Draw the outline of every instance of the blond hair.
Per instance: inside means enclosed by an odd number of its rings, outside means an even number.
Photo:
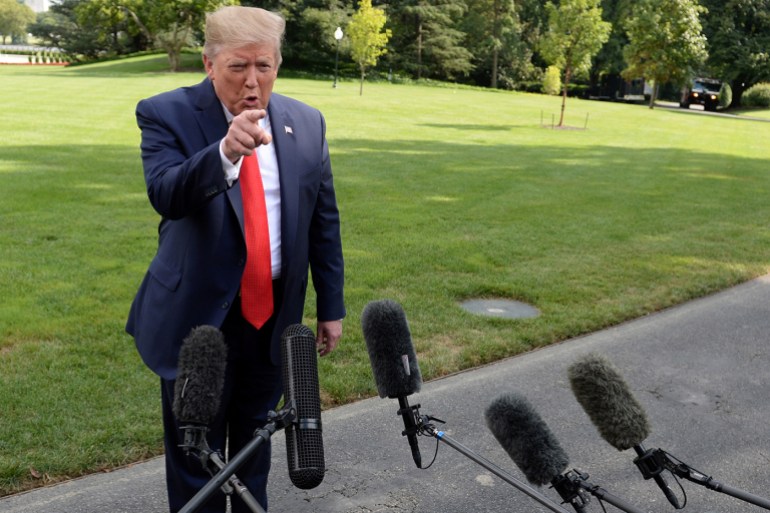
[[[237,48],[253,44],[266,44],[274,47],[277,65],[282,63],[281,50],[281,44],[285,28],[285,21],[280,15],[260,8],[237,6],[226,6],[207,14],[205,28],[205,42],[202,53],[209,59],[213,59],[223,48]]]

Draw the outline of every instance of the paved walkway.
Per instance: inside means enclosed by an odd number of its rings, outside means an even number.
[[[484,425],[483,410],[501,392],[514,391],[527,395],[570,456],[571,464],[588,472],[594,482],[647,512],[674,512],[654,483],[642,479],[633,463],[633,451],[619,452],[602,440],[570,392],[565,370],[577,357],[588,352],[601,352],[619,367],[650,418],[653,432],[644,445],[664,449],[724,484],[770,498],[770,360],[770,275],[717,294],[603,331],[477,369],[425,384],[410,402],[422,404],[422,413],[442,418],[447,435],[524,480]],[[407,442],[399,435],[402,428],[395,400],[374,398],[324,412],[324,438],[328,469],[324,482],[312,491],[295,490],[288,481],[282,433],[275,437],[274,469],[270,486],[271,511],[281,513],[371,513],[390,512],[459,513],[544,512],[548,510],[442,442],[435,464],[425,471],[414,468]],[[100,474],[0,500],[0,511],[8,513],[161,513],[166,511],[162,459],[156,459],[116,472]],[[688,501],[685,511],[696,513],[749,513],[763,510],[733,497],[684,481]],[[436,446],[435,440],[425,437],[419,439],[424,462],[429,460]],[[558,501],[554,491],[543,487],[540,492]],[[600,513],[603,509],[594,501],[587,511]],[[608,505],[606,511],[619,511]]]

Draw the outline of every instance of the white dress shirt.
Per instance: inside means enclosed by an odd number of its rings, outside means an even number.
[[[281,211],[279,171],[274,143],[256,147],[257,156],[265,194],[271,250],[271,258],[272,274],[274,279],[279,278],[281,271]],[[234,164],[225,156],[223,148],[224,138],[220,144],[219,149],[226,180],[229,187],[238,179],[243,158],[238,159]],[[259,126],[272,136],[272,129],[268,115],[264,118],[259,120]],[[234,116],[222,105],[229,125]]]

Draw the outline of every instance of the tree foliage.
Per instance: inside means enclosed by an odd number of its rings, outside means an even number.
[[[360,71],[360,94],[362,94],[366,69],[377,64],[378,59],[387,52],[386,46],[391,35],[390,29],[385,29],[386,15],[383,9],[372,7],[371,0],[360,0],[359,8],[353,16],[347,28],[349,36],[352,58],[358,64]]]
[[[0,34],[2,37],[2,44],[6,44],[7,38],[25,38],[27,31],[27,26],[35,21],[35,14],[30,7],[15,0],[0,0]]]
[[[770,77],[770,0],[586,0],[585,5],[598,6],[603,21],[613,25],[608,40],[587,60],[581,61],[580,71],[590,59],[590,72],[574,74],[577,68],[569,69],[569,82],[588,81],[597,94],[618,94],[624,88],[619,74],[626,69],[626,79],[658,76],[656,83],[681,81],[693,74],[728,80],[738,103],[743,90]],[[549,17],[555,7],[542,0],[370,0],[369,5],[385,13],[385,27],[392,34],[375,63],[366,65],[364,74],[387,71],[389,76],[440,79],[508,89],[540,88],[553,56],[548,50],[554,36]],[[27,29],[48,45],[60,47],[77,58],[90,59],[160,48],[168,53],[171,67],[175,67],[181,47],[201,45],[204,13],[224,3],[239,3],[233,0],[58,0]],[[287,21],[283,48],[284,66],[330,76],[334,69],[336,52],[339,47],[341,75],[361,72],[359,60],[354,58],[348,26],[357,8],[358,0],[240,0],[241,4],[280,12]],[[574,19],[558,29],[566,36],[579,34]],[[346,34],[338,44],[333,35],[338,25]],[[551,0],[557,6],[576,4],[576,0]],[[709,59],[703,60],[701,24]],[[0,6],[18,5],[18,0],[0,0]]]
[[[418,79],[425,77],[453,79],[466,76],[473,68],[471,52],[465,46],[465,33],[458,28],[458,22],[466,13],[468,8],[463,0],[406,0],[389,5],[388,19],[392,32],[391,46],[399,49],[399,53],[393,53],[391,63]]]
[[[623,72],[623,76],[629,80],[640,77],[654,81],[654,89],[650,99],[650,109],[654,106],[660,84],[671,82],[682,85],[707,59],[706,39],[702,32],[700,16],[706,10],[694,0],[639,0],[633,8],[632,13],[625,23],[629,44],[625,47],[624,54],[628,66]]]
[[[463,29],[469,34],[470,51],[476,56],[474,63],[475,67],[484,73],[480,77],[477,73],[477,80],[482,80],[494,88],[498,87],[503,69],[515,60],[514,54],[522,50],[519,37],[519,30],[516,10],[513,0],[467,0],[468,8],[468,15],[464,18]]]
[[[550,2],[546,5],[549,19],[548,30],[541,44],[541,51],[546,61],[564,71],[562,105],[559,126],[563,126],[568,87],[573,74],[587,74],[590,68],[592,57],[598,53],[604,43],[608,40],[612,25],[602,19],[602,10],[597,0],[561,0],[557,7]]]
[[[120,8],[117,0],[63,0],[51,5],[50,11],[38,14],[37,21],[29,27],[31,33],[51,45],[61,48],[76,59],[80,56],[89,59],[135,51],[143,48],[144,42],[137,38],[137,32]]]
[[[709,10],[704,18],[703,31],[707,39],[708,58],[707,66],[714,76],[731,83],[734,96],[734,104],[740,104],[741,97],[746,88],[753,84],[770,80],[770,0],[702,0],[703,5]]]
[[[153,0],[93,0],[91,1],[118,2],[121,9],[126,12],[135,24],[148,40],[153,42],[156,47],[166,52],[168,56],[170,70],[175,71],[179,69],[181,52],[184,47],[193,45],[203,28],[206,14],[215,10],[222,6],[236,4],[236,0],[167,0],[160,2]]]

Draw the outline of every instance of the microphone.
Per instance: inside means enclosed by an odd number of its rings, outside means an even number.
[[[401,434],[407,437],[416,467],[422,469],[421,458],[417,438],[419,423],[415,407],[409,405],[407,396],[420,391],[422,379],[405,313],[399,304],[391,300],[381,300],[368,303],[363,311],[361,320],[363,333],[365,339],[374,377],[380,398],[397,398],[400,406],[398,413],[403,418],[405,430]]]
[[[316,350],[316,339],[311,329],[301,324],[287,326],[281,336],[283,371],[284,407],[295,411],[294,421],[288,424],[285,429],[288,470],[290,479],[294,486],[301,489],[313,489],[323,481],[325,470],[325,465],[322,435],[321,413]]]
[[[603,438],[615,448],[622,451],[633,447],[638,456],[635,462],[642,472],[645,479],[653,478],[675,509],[682,509],[678,499],[662,475],[663,466],[655,462],[655,453],[645,449],[642,443],[649,435],[650,429],[646,414],[617,369],[603,356],[593,353],[580,358],[569,367],[568,374],[573,393]]]
[[[588,475],[577,470],[564,473],[569,463],[567,455],[553,434],[532,405],[522,396],[512,393],[499,395],[485,410],[485,418],[487,426],[503,448],[523,473],[530,483],[540,486],[550,483],[564,501],[570,503],[578,513],[582,513],[589,502],[586,492],[606,501],[622,510],[632,513],[645,513],[596,485],[587,482]]]
[[[174,387],[174,397],[171,410],[184,431],[184,440],[181,445],[186,455],[195,454],[200,461],[202,467],[215,477],[225,468],[225,462],[219,453],[211,449],[206,438],[207,427],[214,419],[220,407],[225,378],[227,349],[222,332],[213,326],[203,325],[192,329],[183,342],[178,359],[178,372]],[[232,473],[227,478],[227,483],[221,482],[221,490],[230,496],[234,491],[253,512],[265,512],[244,484]],[[198,508],[192,500],[185,508],[194,511]]]
[[[213,421],[219,409],[225,376],[227,348],[225,344],[223,335],[216,327],[204,325],[192,329],[183,342],[178,359],[178,372],[175,384],[172,411],[180,424],[187,424],[203,430]]]
[[[485,410],[486,424],[499,443],[519,468],[530,483],[540,486],[550,483],[567,468],[569,461],[567,455],[542,419],[526,399],[516,394],[510,393],[499,396]]]

